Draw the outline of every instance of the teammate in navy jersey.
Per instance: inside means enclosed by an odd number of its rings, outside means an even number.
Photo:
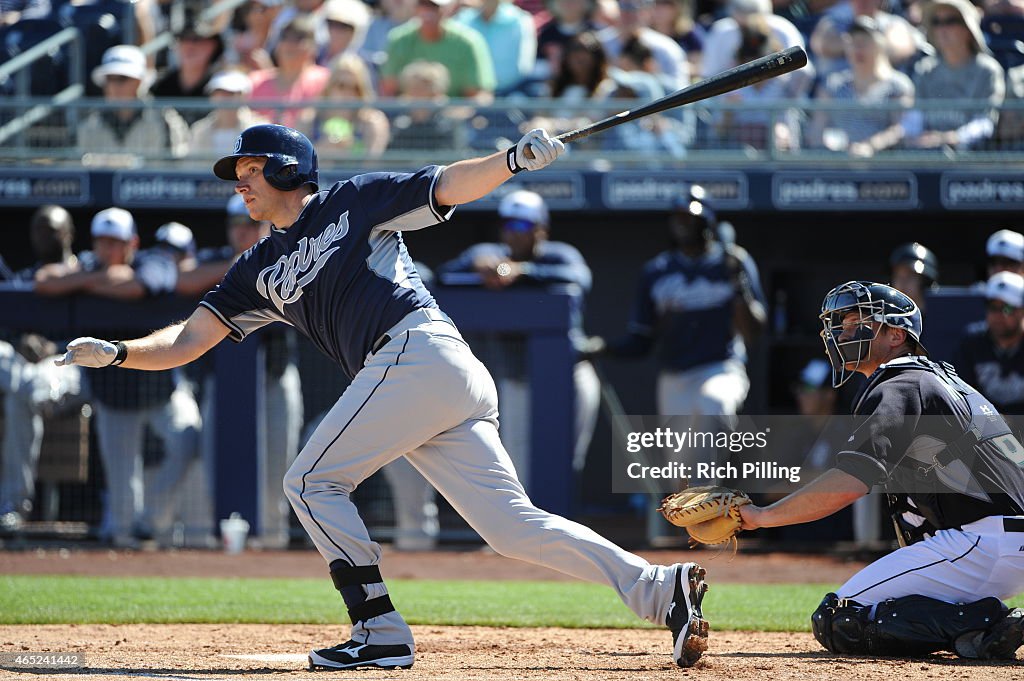
[[[868,379],[854,407],[854,429],[832,468],[799,490],[766,507],[751,505],[740,508],[744,529],[800,524],[829,516],[866,494],[874,484],[884,488],[901,548],[868,565],[822,601],[811,617],[814,636],[828,650],[844,654],[916,656],[944,649],[971,659],[1013,659],[1024,638],[1024,609],[1009,609],[1003,602],[1024,590],[1024,449],[986,397],[962,380],[951,365],[931,361],[922,342],[923,323],[920,309],[906,294],[883,284],[852,280],[829,291],[821,307],[822,337],[833,371],[833,386],[837,388],[858,372]]]
[[[1002,414],[1024,415],[1024,349],[1021,344],[1024,339],[1024,277],[1011,271],[1001,271],[991,277],[985,285],[985,320],[969,325],[957,351],[954,364],[965,381],[981,390]]]
[[[349,496],[356,486],[386,463],[404,455],[496,551],[614,588],[627,606],[642,618],[667,625],[672,633],[675,662],[689,667],[706,647],[707,625],[700,612],[705,572],[693,562],[661,567],[623,550],[585,527],[537,508],[530,502],[498,437],[496,391],[492,379],[421,282],[402,240],[402,232],[446,221],[457,205],[481,198],[519,171],[543,169],[560,155],[564,146],[541,130],[532,130],[508,151],[407,174],[378,173],[359,175],[320,191],[315,150],[302,134],[282,126],[264,125],[243,131],[233,153],[214,164],[215,175],[235,181],[253,219],[273,222],[272,234],[242,255],[189,319],[139,339],[116,343],[90,338],[72,340],[60,363],[97,367],[116,365],[139,369],[163,369],[193,361],[228,336],[237,341],[271,321],[282,321],[300,330],[352,378],[351,384],[312,435],[285,476],[284,487],[295,512],[326,561],[352,621],[351,641],[309,653],[310,668],[411,667],[415,653],[412,631],[393,606],[379,570],[380,547],[371,540]]]

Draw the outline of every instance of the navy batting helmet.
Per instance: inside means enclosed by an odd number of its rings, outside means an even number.
[[[270,185],[280,190],[289,191],[297,189],[308,183],[318,190],[318,162],[314,147],[307,137],[296,130],[280,125],[264,124],[247,128],[237,138],[233,153],[218,160],[213,167],[214,174],[221,179],[238,180],[235,169],[237,160],[244,157],[260,157],[268,159],[262,172]]]
[[[827,355],[833,369],[833,386],[838,387],[845,383],[856,371],[860,363],[868,357],[871,343],[881,326],[873,330],[865,324],[860,324],[853,334],[841,340],[844,329],[844,317],[851,312],[858,312],[862,322],[874,321],[896,328],[904,329],[917,346],[917,354],[928,355],[921,341],[923,323],[921,311],[913,300],[899,290],[887,285],[865,281],[851,281],[840,285],[831,290],[824,299],[819,317],[823,326],[821,333]],[[846,364],[854,363],[853,369],[847,370]]]
[[[938,259],[931,250],[919,243],[915,242],[901,245],[892,252],[889,263],[891,269],[899,265],[907,265],[916,273],[926,278],[928,286],[938,281],[939,275]]]

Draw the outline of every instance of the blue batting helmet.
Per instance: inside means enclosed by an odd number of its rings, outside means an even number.
[[[243,131],[236,140],[233,153],[218,160],[213,167],[214,174],[221,179],[237,180],[235,166],[238,159],[245,157],[260,157],[268,159],[262,173],[270,185],[280,190],[289,191],[297,189],[306,184],[311,184],[314,190],[318,189],[318,163],[315,149],[307,137],[298,131],[281,125],[265,124],[251,127]]]

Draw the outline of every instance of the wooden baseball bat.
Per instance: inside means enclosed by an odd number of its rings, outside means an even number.
[[[807,64],[807,55],[802,47],[793,46],[735,67],[676,91],[666,96],[635,109],[624,111],[581,128],[560,134],[555,138],[565,143],[570,143],[627,122],[730,92],[801,68]],[[527,145],[525,152],[529,158],[533,158],[532,150]]]

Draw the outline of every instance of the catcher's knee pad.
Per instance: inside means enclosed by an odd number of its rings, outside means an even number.
[[[1007,608],[999,599],[991,597],[970,603],[949,603],[921,595],[909,595],[899,598],[886,600],[877,605],[872,619],[870,639],[873,653],[884,655],[915,656],[942,650],[953,650],[956,638],[967,632],[986,629],[1003,616]]]
[[[352,566],[342,560],[335,560],[330,565],[331,576],[335,586],[341,594],[346,605],[352,625],[396,610],[387,594],[369,599],[363,585],[383,582],[378,566]]]
[[[828,593],[811,616],[812,631],[819,643],[829,651],[844,654],[865,654],[869,652],[867,630],[870,623],[870,607],[848,599],[841,599],[834,593]]]

